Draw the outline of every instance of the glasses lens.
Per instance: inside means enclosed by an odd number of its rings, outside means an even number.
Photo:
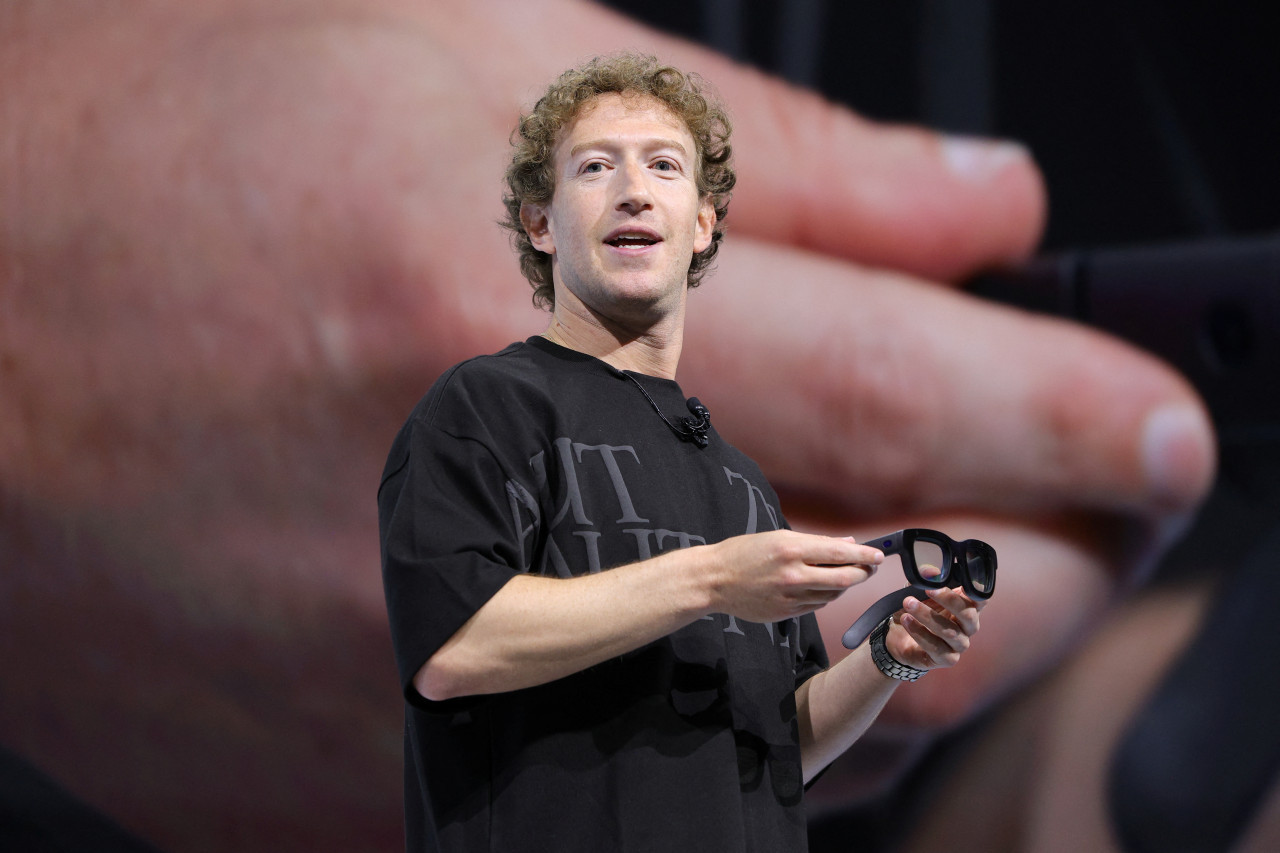
[[[912,546],[913,555],[918,572],[924,580],[930,582],[945,583],[950,569],[949,563],[945,558],[945,554],[940,544],[922,539],[917,539]]]
[[[966,565],[970,579],[976,591],[980,594],[989,595],[994,590],[996,566],[995,553],[989,548],[972,546],[967,550],[966,559]]]

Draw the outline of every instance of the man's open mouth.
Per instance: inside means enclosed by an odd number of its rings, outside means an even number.
[[[619,235],[604,241],[609,245],[616,247],[641,247],[655,244],[660,241],[652,236],[642,235]]]

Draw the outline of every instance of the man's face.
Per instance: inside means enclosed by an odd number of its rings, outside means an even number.
[[[663,104],[651,96],[608,93],[589,102],[565,130],[554,151],[555,189],[551,202],[541,206],[527,205],[521,215],[534,246],[551,255],[557,307],[565,300],[576,302],[601,318],[623,322],[650,322],[682,308],[691,257],[709,246],[716,217],[710,200],[699,197],[696,182],[696,145],[685,124]]]

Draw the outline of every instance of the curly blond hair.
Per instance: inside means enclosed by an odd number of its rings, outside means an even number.
[[[505,176],[507,190],[503,198],[507,214],[501,224],[512,232],[522,272],[534,288],[533,301],[536,306],[551,310],[555,303],[551,257],[534,247],[519,217],[522,204],[545,204],[551,201],[555,188],[553,154],[561,133],[593,98],[608,93],[649,95],[661,101],[685,123],[696,144],[696,184],[701,197],[710,197],[716,216],[710,247],[694,255],[688,273],[688,287],[696,287],[714,259],[724,232],[723,223],[736,177],[731,164],[731,124],[722,106],[706,90],[706,83],[697,76],[663,64],[651,56],[626,53],[596,58],[577,68],[564,72],[537,102],[532,111],[522,117],[512,135],[513,155]]]

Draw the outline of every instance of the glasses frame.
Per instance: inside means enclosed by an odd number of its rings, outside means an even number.
[[[974,539],[956,541],[940,531],[924,528],[907,528],[891,534],[866,540],[864,544],[877,548],[887,555],[898,554],[909,586],[881,598],[857,619],[842,636],[842,645],[851,650],[864,642],[878,624],[901,609],[904,600],[922,590],[952,588],[959,584],[973,600],[987,600],[993,595],[997,576],[997,557],[995,549],[985,541]],[[917,542],[927,542],[940,548],[947,571],[938,578],[925,577],[916,563],[914,549]],[[984,588],[977,584],[969,569],[970,557],[979,555],[990,564],[990,583]]]

